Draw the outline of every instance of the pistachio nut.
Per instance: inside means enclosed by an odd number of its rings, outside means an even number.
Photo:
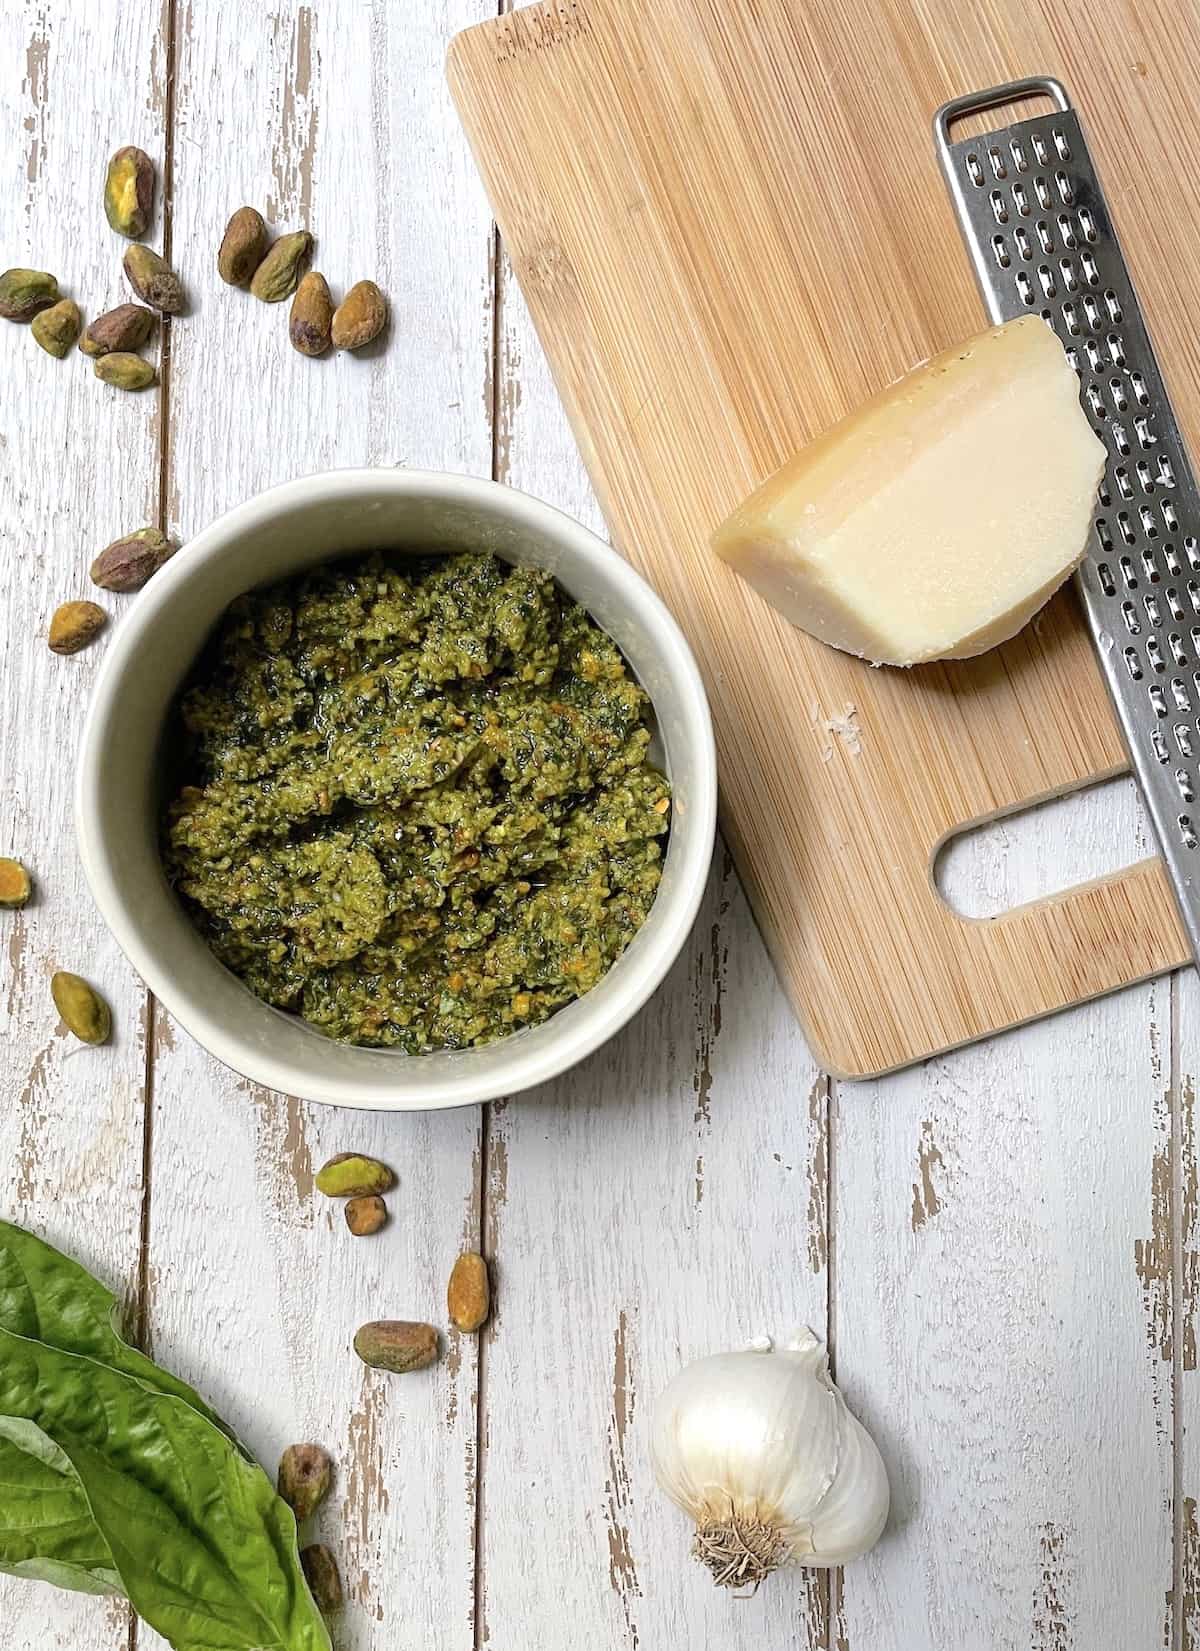
[[[329,1548],[323,1544],[312,1544],[301,1550],[299,1557],[304,1574],[314,1601],[323,1616],[328,1617],[341,1609],[344,1601],[343,1586],[337,1561]]]
[[[405,1373],[425,1368],[437,1360],[440,1351],[438,1332],[430,1324],[407,1321],[375,1321],[364,1325],[355,1334],[353,1346],[360,1359],[369,1366],[399,1373]]]
[[[28,903],[32,893],[32,881],[26,868],[18,859],[7,857],[0,857],[0,908],[9,909],[20,909]]]
[[[31,331],[36,341],[46,353],[63,360],[79,335],[81,322],[80,310],[73,300],[66,298],[36,314],[31,323]]]
[[[357,283],[352,287],[334,313],[332,320],[332,342],[338,350],[356,350],[373,341],[382,331],[388,320],[388,303],[380,288],[373,281],[365,280]]]
[[[349,1153],[341,1153],[328,1160],[315,1177],[315,1185],[318,1191],[329,1197],[347,1197],[386,1192],[394,1185],[394,1173],[379,1160],[365,1155]]]
[[[479,1330],[487,1320],[490,1309],[490,1281],[486,1261],[479,1253],[465,1252],[459,1256],[451,1272],[447,1292],[447,1303],[450,1320],[458,1330],[469,1333]]]
[[[109,544],[93,561],[90,571],[91,581],[101,588],[118,593],[128,593],[140,589],[177,549],[157,527],[147,527],[125,535]]]
[[[123,390],[136,391],[150,387],[156,383],[156,371],[152,363],[133,353],[116,351],[97,357],[94,362],[94,374],[100,380]]]
[[[83,978],[71,972],[58,971],[51,978],[51,990],[54,1003],[64,1024],[80,1041],[90,1045],[104,1045],[111,1033],[111,1013],[107,1004]]]
[[[217,255],[218,272],[222,280],[231,285],[243,287],[248,285],[254,273],[262,261],[267,246],[268,232],[263,216],[253,207],[243,206],[235,211],[229,219]]]
[[[179,313],[183,307],[182,287],[178,278],[158,253],[138,242],[128,248],[123,259],[124,271],[137,296],[156,310],[171,314]]]
[[[148,340],[155,323],[154,311],[139,305],[128,303],[118,306],[93,320],[85,330],[79,345],[81,351],[92,358],[115,352],[136,351]]]
[[[384,1200],[376,1194],[351,1197],[344,1207],[346,1223],[353,1236],[372,1236],[385,1225],[387,1220],[387,1209]]]
[[[102,608],[90,601],[71,601],[59,606],[51,617],[47,638],[50,649],[59,654],[72,654],[79,651],[93,641],[105,624],[107,616]]]
[[[265,302],[279,302],[291,296],[297,286],[313,245],[313,236],[306,231],[297,231],[280,236],[270,247],[254,273],[250,285],[251,294]]]
[[[137,146],[124,146],[116,151],[109,160],[104,189],[104,206],[109,225],[115,231],[132,240],[138,240],[145,234],[151,220],[154,186],[154,167],[148,155]]]
[[[322,355],[330,346],[332,321],[334,309],[328,284],[321,273],[312,270],[304,276],[297,287],[290,314],[289,334],[292,345],[297,351],[311,357]]]
[[[312,1515],[328,1494],[332,1483],[333,1469],[332,1457],[317,1444],[303,1443],[288,1446],[281,1459],[277,1479],[278,1494],[291,1508],[300,1523]]]
[[[0,274],[0,317],[19,322],[29,322],[34,315],[59,301],[60,295],[56,278],[47,272],[18,267],[9,269]]]

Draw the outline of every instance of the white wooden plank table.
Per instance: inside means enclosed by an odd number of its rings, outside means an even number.
[[[416,464],[497,476],[601,524],[447,99],[441,65],[450,34],[490,14],[485,0],[233,0],[218,9],[179,0],[15,0],[0,13],[0,263],[52,268],[90,316],[123,297],[119,244],[98,207],[106,155],[125,141],[143,144],[169,181],[153,236],[180,268],[191,303],[166,336],[160,389],[135,398],[98,385],[80,356],[54,363],[17,326],[0,326],[0,557],[0,850],[26,857],[40,878],[36,904],[0,920],[0,1212],[45,1233],[115,1283],[149,1349],[207,1391],[270,1466],[291,1439],[324,1440],[341,1468],[321,1529],[342,1557],[350,1601],[337,1635],[343,1651],[789,1646],[842,1651],[1138,1651],[1200,1639],[1196,1339],[1198,1208],[1192,1077],[1200,1057],[1200,997],[1191,975],[1157,982],[874,1085],[833,1085],[815,1070],[775,984],[731,865],[719,851],[695,934],[665,987],[622,1037],[563,1080],[505,1105],[422,1118],[346,1115],[249,1088],[216,1064],[150,1002],[94,915],[72,852],[71,755],[103,643],[68,661],[45,650],[45,620],[58,601],[86,594],[90,556],[119,531],[159,517],[180,537],[267,484],[331,464]],[[885,1450],[894,1489],[894,1516],[877,1551],[843,1575],[794,1572],[734,1604],[688,1559],[685,1523],[652,1489],[645,1441],[650,1400],[681,1361],[803,1320],[829,1336],[840,1380]],[[309,363],[287,347],[285,314],[220,285],[213,257],[227,215],[244,201],[318,236],[318,266],[340,285],[371,275],[390,293],[395,316],[385,348]],[[450,1261],[463,1241],[484,1244],[498,1277],[497,1313],[480,1345],[463,1339],[427,1382],[364,1373],[347,1342],[364,1317],[437,1315]],[[1068,814],[1016,823],[1000,870],[964,846],[951,871],[961,896],[1010,904],[1089,873],[1088,842],[1140,830],[1129,788]],[[160,1643],[121,1607],[0,1579],[2,1651],[115,1651]],[[349,1145],[380,1153],[401,1178],[386,1234],[355,1244],[312,1192],[313,1166]],[[77,1053],[56,1026],[47,981],[55,966],[81,968],[107,990],[119,1031],[106,1051]]]

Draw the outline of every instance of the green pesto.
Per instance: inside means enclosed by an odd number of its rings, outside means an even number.
[[[420,1052],[486,1043],[541,1021],[597,983],[644,922],[657,890],[669,817],[668,782],[648,761],[647,700],[611,639],[543,572],[472,553],[418,561],[374,555],[335,563],[238,599],[224,615],[178,701],[184,756],[164,823],[164,857],[169,876],[216,955],[260,996],[340,1041]]]

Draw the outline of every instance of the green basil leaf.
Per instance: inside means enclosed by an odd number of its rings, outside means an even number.
[[[147,1387],[143,1381],[91,1359],[0,1329],[0,1414],[33,1423],[70,1461],[134,1610],[179,1651],[331,1651],[328,1632],[308,1590],[299,1562],[295,1520],[261,1469],[240,1455],[226,1434],[182,1398]]]
[[[0,1572],[51,1583],[59,1587],[94,1594],[122,1594],[111,1552],[96,1526],[77,1475],[66,1455],[31,1422],[9,1417],[0,1417]]]
[[[120,1313],[117,1298],[80,1265],[32,1233],[0,1219],[0,1327],[67,1352],[84,1355],[136,1379],[155,1390],[181,1398],[230,1437],[247,1459],[251,1459],[228,1427],[190,1386],[132,1347],[119,1335]]]

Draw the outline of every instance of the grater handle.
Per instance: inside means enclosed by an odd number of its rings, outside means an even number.
[[[1200,493],[1079,119],[1061,82],[1038,76],[958,97],[936,111],[933,136],[981,292],[994,323],[1038,313],[1056,333],[1079,379],[1081,407],[1108,454],[1086,552],[1075,579],[1081,603],[1194,955],[1200,957]],[[1049,96],[1057,110],[953,142],[949,126],[961,116],[1033,96]]]

